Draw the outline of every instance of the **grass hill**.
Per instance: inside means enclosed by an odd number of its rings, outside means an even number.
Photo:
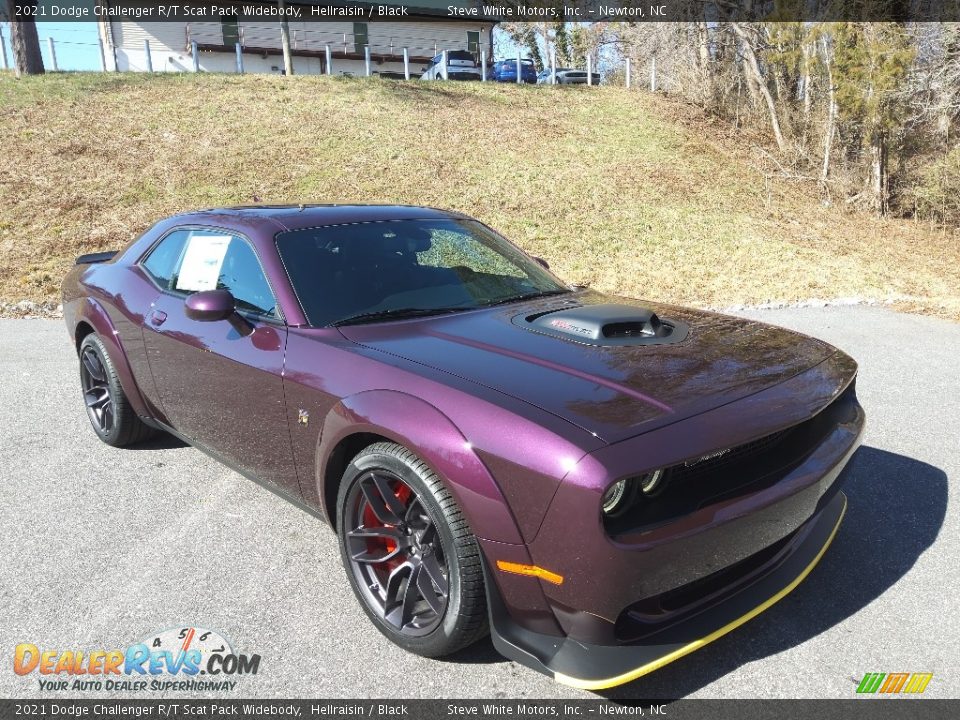
[[[727,126],[666,98],[615,87],[583,88],[263,76],[55,74],[18,80],[2,72],[0,82],[0,302],[56,302],[60,279],[78,253],[119,247],[164,215],[197,207],[262,202],[387,202],[423,204],[464,211],[492,225],[530,251],[543,256],[567,280],[643,298],[707,306],[847,298],[898,302],[914,309],[960,318],[960,246],[955,235],[909,221],[881,220],[823,205],[815,187],[763,172],[757,139],[729,133]]]

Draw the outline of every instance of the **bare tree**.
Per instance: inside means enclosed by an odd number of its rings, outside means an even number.
[[[44,68],[36,25],[32,15],[18,16],[16,11],[19,4],[21,8],[36,9],[36,3],[16,3],[11,0],[7,0],[7,13],[10,20],[11,30],[11,41],[17,78],[24,74],[44,74]]]
[[[827,116],[822,164],[820,178],[824,184],[829,177],[830,169],[830,163],[837,112],[834,83],[832,69],[832,52],[828,36],[823,36],[822,41],[824,64],[828,97],[827,102]]]
[[[766,104],[770,118],[771,128],[779,150],[783,153],[787,146],[781,128],[776,103],[766,83],[757,59],[757,47],[759,43],[756,30],[744,28],[740,22],[730,23],[731,28],[742,43],[742,49],[746,66],[754,82],[756,87]]]

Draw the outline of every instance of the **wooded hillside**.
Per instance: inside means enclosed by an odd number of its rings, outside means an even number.
[[[590,88],[268,76],[83,74],[22,77],[0,76],[0,302],[57,302],[60,280],[77,254],[119,247],[165,214],[201,207],[231,204],[321,202],[414,203],[461,210],[481,219],[548,261],[566,279],[638,297],[721,308],[736,304],[847,298],[889,300],[960,318],[960,255],[955,237],[924,222],[876,217],[840,201],[825,206],[817,186],[770,170],[776,147],[761,130],[733,129],[727,121],[674,99],[613,87]]]

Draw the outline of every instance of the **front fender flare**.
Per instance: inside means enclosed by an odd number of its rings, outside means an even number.
[[[441,477],[456,500],[477,537],[504,543],[523,544],[517,524],[499,487],[466,438],[448,417],[428,402],[406,393],[390,390],[369,390],[343,399],[330,410],[323,423],[317,454],[316,488],[326,516],[332,519],[337,509],[326,506],[326,471],[332,452],[343,439],[357,433],[371,433],[385,437],[413,451]]]
[[[114,324],[103,306],[94,299],[87,297],[82,300],[74,315],[71,331],[76,338],[76,330],[81,322],[85,322],[93,328],[106,347],[124,393],[137,415],[141,417],[149,417],[150,413],[134,378],[126,353],[118,339]]]

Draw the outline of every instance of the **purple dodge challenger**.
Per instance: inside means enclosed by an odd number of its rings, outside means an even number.
[[[348,580],[373,625],[399,646],[425,656],[449,655],[490,633],[499,652],[562,682],[592,690],[628,682],[712,641],[760,613],[796,587],[824,554],[843,516],[842,471],[861,441],[865,415],[855,395],[856,364],[849,356],[819,340],[769,325],[685,308],[609,296],[569,285],[485,225],[461,214],[407,206],[262,206],[197,211],[162,220],[120,252],[81,256],[63,283],[64,316],[79,357],[82,394],[93,429],[106,444],[124,447],[163,431],[181,438],[323,519],[335,530]]]

